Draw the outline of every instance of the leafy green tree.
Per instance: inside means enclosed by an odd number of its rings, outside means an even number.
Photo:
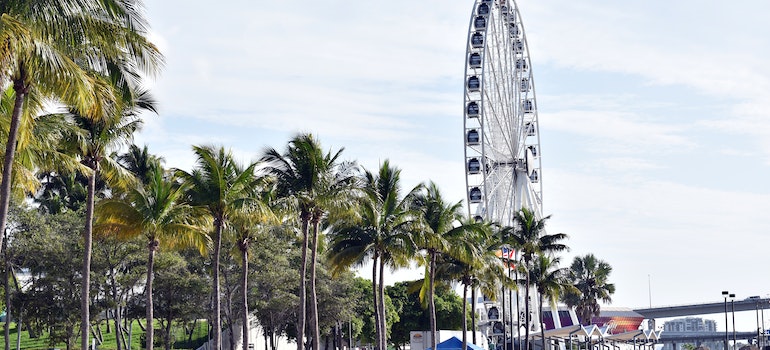
[[[420,295],[420,281],[413,281],[409,282],[399,282],[386,288],[386,294],[391,300],[400,319],[392,325],[391,334],[391,343],[400,349],[410,342],[410,331],[419,330],[429,330],[431,326],[431,318],[430,311],[423,307]],[[455,330],[460,330],[464,321],[462,299],[451,288],[448,284],[441,283],[436,285],[435,295],[436,315],[437,322],[442,324],[442,329]]]
[[[368,259],[372,261],[372,280],[375,309],[374,315],[377,335],[377,347],[383,350],[387,344],[384,301],[384,267],[389,266],[393,269],[406,267],[416,250],[412,237],[415,226],[416,215],[409,207],[408,199],[410,195],[402,196],[400,185],[400,169],[392,167],[387,159],[381,166],[377,175],[365,170],[363,178],[363,196],[359,198],[357,215],[343,220],[335,224],[332,229],[328,255],[336,271],[349,268],[351,266],[361,267]]]
[[[146,272],[146,258],[143,253],[143,243],[140,239],[120,240],[113,236],[104,236],[95,234],[94,255],[95,260],[103,262],[105,272],[104,295],[106,306],[112,312],[107,314],[107,318],[113,317],[115,321],[115,331],[117,350],[128,349],[126,336],[129,330],[124,326],[124,317],[126,310],[126,301]],[[110,323],[107,321],[107,332],[110,332]]]
[[[287,326],[293,323],[296,318],[298,298],[296,291],[298,284],[297,275],[293,272],[299,264],[299,251],[292,246],[291,234],[284,226],[284,230],[271,232],[257,232],[251,248],[253,252],[249,257],[253,266],[252,275],[249,279],[251,286],[249,290],[251,294],[249,300],[254,302],[255,314],[262,328],[264,337],[272,350],[276,350],[278,337],[287,335]]]
[[[222,147],[218,148],[211,146],[193,146],[196,157],[196,166],[190,173],[177,169],[175,173],[187,187],[187,199],[191,204],[204,208],[213,221],[212,242],[213,240],[212,273],[213,300],[214,306],[212,311],[213,335],[213,346],[216,350],[221,348],[221,303],[220,260],[223,230],[231,215],[236,211],[254,201],[254,189],[259,184],[254,175],[255,162],[244,168],[235,161],[231,152]]]
[[[567,246],[561,242],[569,237],[565,234],[561,233],[553,234],[547,234],[545,230],[546,223],[550,215],[541,219],[530,209],[524,207],[514,215],[514,226],[510,227],[504,227],[501,231],[503,243],[511,245],[514,249],[518,249],[520,253],[520,263],[519,268],[523,269],[525,277],[524,283],[526,296],[530,296],[530,287],[532,283],[529,279],[529,275],[526,271],[532,268],[533,263],[538,255],[547,255],[568,250]],[[531,324],[530,316],[529,303],[525,303],[525,325]],[[530,326],[525,327],[525,328],[525,339],[529,339]],[[525,350],[528,349],[529,344],[525,341]]]
[[[30,272],[23,299],[16,299],[22,305],[17,305],[18,309],[24,308],[25,325],[32,336],[38,336],[45,330],[50,330],[49,336],[50,346],[63,342],[67,349],[71,349],[78,334],[78,324],[80,319],[79,302],[79,292],[83,280],[78,267],[82,261],[83,248],[77,233],[83,224],[82,212],[66,212],[59,214],[46,214],[27,209],[27,215],[14,218],[16,228],[26,233],[9,242],[9,248],[16,253],[14,264]],[[88,328],[79,331],[89,332]]]
[[[171,349],[175,340],[172,336],[172,323],[177,322],[182,322],[196,319],[204,315],[205,309],[201,310],[200,305],[205,305],[208,301],[210,293],[210,286],[206,277],[191,272],[187,266],[187,262],[174,252],[159,255],[159,268],[155,287],[157,292],[153,293],[153,297],[161,327],[161,337],[163,345],[166,350]],[[146,342],[148,350],[151,338],[147,337]],[[150,290],[146,288],[145,293]]]
[[[587,255],[575,257],[570,267],[569,276],[570,281],[575,288],[571,290],[563,296],[563,300],[569,307],[574,307],[579,320],[584,325],[590,324],[592,316],[599,316],[600,312],[600,308],[599,301],[610,303],[612,294],[615,292],[615,285],[609,282],[609,276],[612,271],[611,265],[603,260],[596,258],[592,253]]]
[[[152,323],[154,318],[152,301],[155,254],[161,245],[171,248],[175,246],[194,246],[205,252],[207,244],[199,213],[191,206],[181,201],[187,188],[163,177],[162,169],[156,169],[150,175],[151,181],[145,186],[139,186],[129,191],[126,199],[106,200],[101,202],[97,208],[97,230],[105,234],[111,234],[124,239],[144,236],[147,240],[148,255],[147,260],[147,277],[145,286],[147,331],[146,337],[149,350],[154,340]]]
[[[317,260],[319,227],[324,217],[348,210],[356,189],[354,172],[356,168],[353,163],[340,161],[342,149],[332,154],[332,152],[324,153],[319,142],[310,134],[299,134],[289,141],[284,155],[272,148],[268,148],[261,159],[267,163],[267,169],[277,180],[279,198],[283,198],[285,207],[295,208],[300,219],[302,236],[302,257],[300,267],[300,280],[297,331],[298,335],[297,348],[302,350],[304,343],[306,308],[309,303],[310,329],[313,350],[320,350],[316,287],[316,266]],[[310,276],[308,276],[308,252],[310,252]],[[309,293],[307,293],[306,279],[309,283]],[[306,302],[306,293],[310,299]]]

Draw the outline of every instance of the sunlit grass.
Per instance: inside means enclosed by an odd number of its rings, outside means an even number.
[[[205,319],[197,323],[193,333],[192,340],[188,342],[188,335],[185,334],[182,325],[176,325],[172,327],[172,332],[176,341],[172,347],[174,349],[194,349],[202,345],[207,339],[207,325]],[[64,342],[53,346],[49,345],[49,340],[48,333],[45,333],[36,338],[30,338],[27,330],[21,331],[20,349],[66,349]],[[114,321],[110,321],[110,328],[111,332],[107,333],[107,326],[104,322],[100,327],[102,332],[103,342],[97,348],[101,350],[117,350],[117,345],[114,325]],[[145,332],[141,328],[137,322],[132,322],[131,349],[143,349],[142,339]],[[10,349],[16,349],[17,341],[17,332],[15,323],[10,323]],[[156,320],[155,329],[156,349],[162,349],[160,342],[161,333],[158,330],[160,327]],[[73,348],[80,348],[80,339],[79,334],[72,344]],[[0,336],[0,346],[4,347],[5,343],[4,337]],[[0,334],[4,334],[4,323],[0,323]]]

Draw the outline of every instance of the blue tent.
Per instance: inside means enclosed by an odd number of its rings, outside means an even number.
[[[462,350],[462,340],[454,336],[442,342],[437,344],[436,348],[439,350]],[[469,350],[484,350],[484,349],[474,344],[469,341],[467,345]],[[431,348],[427,348],[427,350],[431,350]]]

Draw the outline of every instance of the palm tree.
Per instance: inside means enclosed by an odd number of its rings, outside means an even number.
[[[136,118],[134,111],[129,110],[123,115],[110,119],[97,120],[77,114],[72,115],[74,121],[85,133],[84,137],[72,139],[68,146],[86,167],[90,170],[88,174],[84,236],[84,253],[82,273],[83,278],[81,289],[81,330],[88,330],[90,326],[90,316],[89,312],[90,300],[90,278],[93,230],[94,207],[96,200],[96,188],[97,178],[104,177],[104,180],[117,188],[125,188],[133,184],[135,180],[132,174],[121,167],[115,160],[108,156],[113,151],[130,143],[134,133],[139,129],[142,123],[140,119]],[[82,331],[81,347],[88,348],[88,331]]]
[[[520,251],[520,256],[521,262],[519,268],[523,270],[525,277],[525,295],[529,298],[531,283],[528,272],[537,256],[543,254],[551,254],[568,250],[568,247],[560,242],[568,238],[566,234],[560,233],[548,235],[545,231],[546,220],[550,219],[550,215],[541,219],[530,209],[524,207],[514,215],[514,227],[504,227],[501,231],[503,242],[505,244],[509,244]],[[529,303],[525,303],[525,339],[529,339],[530,321],[530,316]],[[528,342],[525,342],[525,350],[528,350]]]
[[[575,257],[570,267],[569,275],[569,279],[575,287],[573,291],[565,294],[563,298],[564,302],[570,307],[574,307],[579,320],[584,325],[590,324],[592,316],[599,316],[600,312],[600,306],[598,302],[611,303],[611,296],[615,291],[615,286],[608,281],[612,268],[608,263],[595,257],[592,253],[587,255]]]
[[[186,195],[190,204],[205,208],[213,221],[212,242],[213,240],[212,272],[213,300],[214,304],[212,317],[214,334],[213,339],[213,349],[221,349],[221,304],[220,299],[221,295],[220,276],[220,255],[223,231],[233,213],[255,201],[254,192],[259,183],[254,177],[255,162],[244,168],[234,160],[231,151],[226,151],[223,147],[217,148],[210,146],[194,146],[193,149],[197,159],[195,168],[190,172],[176,169],[175,173],[188,187]]]
[[[479,227],[471,232],[476,234],[470,237],[478,251],[472,261],[463,261],[447,255],[437,266],[437,276],[445,276],[449,279],[459,281],[463,286],[463,349],[467,349],[467,311],[468,289],[471,289],[472,308],[476,303],[476,289],[480,289],[484,296],[496,301],[499,283],[513,288],[515,283],[506,276],[504,266],[496,254],[500,249],[500,241],[492,232],[492,228],[490,222],[467,222],[468,226],[478,225]],[[473,342],[476,343],[475,334],[476,328],[475,309],[472,309],[472,320]]]
[[[556,302],[565,290],[568,289],[569,283],[566,276],[568,272],[566,268],[559,268],[560,261],[560,257],[550,257],[544,254],[538,254],[527,272],[527,278],[532,284],[536,286],[539,304],[538,308],[542,345],[542,349],[545,349],[545,341],[543,313],[543,307],[544,299],[548,299],[551,306],[551,310],[555,310],[556,306]]]
[[[150,174],[150,182],[145,186],[138,186],[130,190],[124,199],[102,201],[96,209],[97,219],[96,230],[105,234],[112,234],[123,239],[128,239],[143,235],[148,241],[147,273],[145,290],[146,306],[146,345],[148,350],[152,349],[154,344],[153,309],[153,282],[155,253],[161,245],[171,248],[178,246],[196,246],[203,252],[206,247],[205,234],[200,221],[200,217],[192,206],[181,201],[187,188],[163,177],[162,169],[156,169]]]
[[[252,242],[257,238],[257,234],[277,228],[280,222],[278,217],[271,207],[273,200],[272,184],[271,178],[264,176],[259,178],[261,184],[257,185],[255,196],[257,200],[233,213],[230,218],[231,223],[229,232],[239,251],[241,260],[241,278],[240,285],[243,307],[241,316],[242,328],[242,342],[243,350],[248,350],[249,340],[249,329],[248,290],[249,252]]]
[[[436,184],[431,181],[412,197],[412,208],[420,213],[421,229],[415,240],[418,247],[427,253],[426,272],[421,295],[427,295],[431,332],[431,343],[432,349],[436,349],[437,331],[434,296],[436,279],[436,264],[440,256],[444,255],[467,263],[476,260],[479,254],[475,246],[472,237],[481,233],[485,228],[481,223],[463,221],[462,202],[448,203],[444,200]]]
[[[117,156],[117,160],[120,164],[131,172],[144,184],[148,184],[153,180],[155,172],[162,168],[163,158],[149,153],[147,145],[140,149],[136,144],[131,144],[127,152]]]
[[[372,290],[375,307],[375,327],[378,349],[385,349],[387,345],[387,331],[384,303],[384,267],[389,264],[393,269],[406,266],[415,250],[411,237],[414,226],[415,215],[409,208],[407,200],[411,195],[401,196],[400,177],[401,170],[391,164],[386,159],[381,165],[376,175],[365,169],[363,179],[363,194],[359,199],[357,216],[333,224],[331,242],[328,249],[328,256],[336,272],[351,266],[359,267],[371,258],[372,266]]]
[[[319,226],[323,218],[330,213],[349,210],[356,189],[355,164],[348,162],[340,162],[341,149],[334,153],[324,153],[319,143],[312,134],[299,134],[290,141],[284,154],[270,148],[265,151],[262,160],[267,162],[267,170],[277,178],[278,197],[283,198],[285,206],[295,208],[299,215],[302,235],[302,256],[301,260],[297,333],[298,350],[302,350],[305,330],[306,304],[310,306],[310,327],[313,349],[320,349],[317,305],[315,287],[315,271],[317,256]],[[310,283],[309,303],[306,299],[307,290],[305,280]],[[310,276],[307,276],[308,252],[310,252]]]
[[[29,107],[35,107],[34,99],[55,98],[90,115],[106,115],[115,101],[110,85],[92,75],[94,71],[104,74],[120,71],[127,77],[138,71],[152,77],[157,72],[163,57],[159,52],[145,37],[146,22],[139,11],[142,7],[140,0],[8,0],[0,2],[0,61],[0,79],[9,78],[14,92],[14,102],[10,120],[3,162],[3,172],[0,184],[0,231],[5,230],[9,201],[12,189],[12,170],[17,145],[28,141],[20,133],[24,111]],[[6,86],[6,81],[0,81],[0,86]]]

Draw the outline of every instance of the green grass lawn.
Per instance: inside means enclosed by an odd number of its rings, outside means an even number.
[[[198,321],[191,340],[192,341],[188,342],[182,326],[178,325],[172,326],[172,331],[176,340],[177,340],[172,347],[174,349],[194,349],[200,347],[207,339],[207,325],[205,321]],[[62,343],[55,346],[50,346],[48,340],[48,334],[46,333],[37,338],[29,338],[28,331],[24,330],[21,333],[21,338],[20,349],[64,349],[67,347]],[[113,321],[110,321],[111,325],[111,333],[106,333],[107,326],[105,322],[101,326],[101,330],[103,338],[103,343],[97,347],[101,350],[116,350],[117,346]],[[142,340],[144,333],[137,322],[133,322],[131,341],[131,349],[143,349],[142,344]],[[11,349],[16,349],[17,332],[15,323],[10,323],[10,341]],[[156,321],[155,329],[156,349],[164,349],[160,344],[159,324]],[[80,335],[73,342],[73,348],[80,348]],[[4,337],[0,335],[0,347],[4,347],[5,343]],[[0,334],[4,334],[4,324],[0,322]]]

